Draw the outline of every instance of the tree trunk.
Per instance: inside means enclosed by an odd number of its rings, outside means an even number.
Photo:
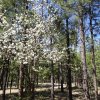
[[[99,99],[98,98],[98,94],[97,83],[97,79],[96,70],[95,57],[94,48],[94,44],[93,33],[92,20],[93,18],[92,17],[93,15],[91,6],[93,5],[90,5],[90,15],[89,13],[90,19],[90,25],[91,39],[91,59],[93,70],[93,80],[95,92],[95,100]]]
[[[25,81],[25,91],[27,94],[28,96],[31,92],[31,85],[30,78],[28,70],[28,64],[24,64],[24,75],[25,79],[24,77]]]
[[[84,92],[85,100],[90,100],[89,89],[88,84],[88,80],[87,76],[88,78],[87,70],[86,57],[85,43],[85,35],[83,25],[83,19],[81,15],[79,19],[80,28],[80,32],[81,46],[81,58],[83,70],[83,88]]]
[[[1,73],[1,77],[0,79],[1,91],[3,88],[3,83],[4,71],[4,65]]]
[[[60,76],[61,88],[61,92],[64,92],[63,84],[64,84],[63,74],[62,67],[62,62],[60,65]]]
[[[13,80],[13,78],[11,76],[10,87],[10,93],[11,95],[11,91]]]
[[[10,71],[8,70],[7,80],[6,87],[7,89],[9,87],[9,83]]]
[[[54,100],[54,69],[53,60],[51,60],[51,100]]]
[[[4,58],[4,63],[3,67],[4,65],[4,69],[3,82],[3,92],[2,99],[5,100],[6,100],[6,96],[5,98],[6,94],[5,96],[6,86],[8,73],[9,61],[8,59]]]
[[[17,84],[17,90],[19,87],[19,78],[18,76],[16,80],[17,82],[16,81]],[[17,75],[19,76],[20,70],[17,70]]]
[[[36,77],[36,83],[38,87],[38,81],[40,80],[38,78],[39,76],[37,72]]]
[[[67,80],[68,94],[68,100],[73,100],[72,97],[72,85],[71,72],[71,66],[69,66],[70,64],[70,59],[71,61],[70,56],[70,52],[69,48],[70,44],[69,36],[68,27],[68,17],[66,20],[66,32],[67,30],[66,34],[66,38],[67,50],[66,50],[68,58],[67,59],[67,64],[66,68],[67,72]]]
[[[32,67],[33,65],[35,69],[36,63],[34,57],[30,64],[31,65],[30,70],[31,75],[30,73],[31,82],[31,86],[32,92],[31,100],[35,100],[35,71],[33,71]]]
[[[5,98],[6,94],[5,96],[6,84],[6,79],[7,81],[6,76],[7,73],[6,70],[4,75],[3,82],[3,92],[2,99],[5,100],[6,100],[6,96]]]
[[[51,100],[54,100],[54,66],[52,58],[51,60],[51,67],[50,65],[51,71]],[[53,48],[52,47],[53,42],[52,38],[52,34],[50,37],[50,50],[52,51]]]
[[[60,64],[58,62],[58,71],[57,75],[58,85],[58,89],[60,89]]]
[[[23,74],[23,65],[22,61],[20,66],[19,73],[19,100],[22,100],[23,96],[23,87],[24,83],[23,85],[24,80],[23,77],[24,79]]]
[[[34,100],[35,100],[35,74],[32,70],[31,75],[31,84],[32,94],[31,99]]]

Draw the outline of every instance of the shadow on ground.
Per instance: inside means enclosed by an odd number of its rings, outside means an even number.
[[[39,91],[35,91],[35,100],[50,100],[50,91],[51,93],[50,89],[50,85],[47,85],[42,87],[40,86],[37,87],[41,89],[40,90],[42,89],[40,88],[48,88],[46,90]],[[55,99],[53,100],[67,100],[66,96],[67,97],[66,87],[65,89],[64,87],[64,92],[63,93],[59,90],[61,89],[56,88],[55,91]],[[84,100],[83,92],[82,89],[77,89],[79,88],[75,87],[73,89],[73,100]],[[9,95],[11,94],[6,94],[6,100],[18,100],[18,93],[12,93],[14,94]],[[30,100],[28,97],[28,96],[25,92],[24,95],[24,99],[22,100]],[[90,96],[92,97],[91,100],[95,100],[94,97],[94,95]],[[2,95],[0,95],[0,100],[2,100]],[[100,94],[98,97],[98,100],[100,100]],[[33,100],[32,98],[31,100]]]

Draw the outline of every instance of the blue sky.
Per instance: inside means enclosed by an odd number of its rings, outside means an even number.
[[[46,17],[47,17],[48,13],[48,10],[46,6],[43,6],[43,8],[41,6],[39,10],[39,5],[41,4],[42,0],[32,0],[35,4],[35,8],[37,8],[36,12],[40,14],[41,15],[42,15],[41,11],[42,13],[42,8],[43,10],[43,16]],[[59,13],[61,9],[57,4],[55,4],[51,1],[53,0],[48,0],[49,5],[50,4],[52,4],[53,8],[54,6],[56,10],[57,8]],[[97,33],[97,36],[94,38],[99,39],[100,39],[100,27],[98,27],[99,29],[96,33],[94,30],[94,34]],[[87,19],[85,24],[88,26],[89,22],[89,20]],[[95,13],[99,13],[100,9],[100,7],[97,11],[96,9],[97,12]],[[99,15],[98,20],[100,20],[100,16]],[[87,36],[89,32],[90,31],[87,31]],[[45,1],[46,1],[47,0],[45,0]],[[30,5],[30,7],[31,7],[31,6]],[[94,23],[94,22],[93,21],[93,23]]]

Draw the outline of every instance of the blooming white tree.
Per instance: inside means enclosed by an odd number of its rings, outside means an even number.
[[[58,31],[56,31],[56,29],[54,21],[57,20],[57,16],[53,14],[48,15],[48,18],[43,18],[43,16],[40,16],[30,10],[26,9],[26,7],[22,7],[21,9],[17,9],[17,12],[14,13],[14,17],[12,23],[7,25],[11,26],[10,27],[8,30],[6,27],[6,32],[4,29],[4,32],[0,33],[0,53],[1,57],[3,56],[10,60],[14,59],[15,60],[20,64],[19,71],[19,95],[21,95],[21,87],[23,83],[22,82],[23,74],[22,69],[25,69],[22,67],[25,67],[27,70],[25,73],[26,74],[28,70],[28,69],[28,65],[33,62],[37,63],[40,57],[40,54],[42,54],[41,56],[44,57],[49,60],[55,62],[61,59],[64,54],[63,52],[59,52],[57,48],[53,46],[55,41],[55,39],[57,36]],[[34,65],[36,64],[31,64],[31,69],[36,70],[35,68],[36,66]],[[50,40],[52,37],[52,46]],[[24,66],[25,64],[27,66]],[[28,78],[28,75],[27,76]]]

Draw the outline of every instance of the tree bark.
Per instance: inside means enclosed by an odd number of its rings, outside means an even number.
[[[93,69],[93,80],[94,86],[95,92],[94,90],[95,94],[95,100],[99,99],[98,98],[98,94],[97,81],[96,68],[95,59],[94,46],[93,32],[92,22],[93,16],[92,18],[93,14],[91,6],[93,5],[90,5],[90,15],[89,13],[90,21],[90,25],[91,39],[91,61]]]
[[[66,35],[66,39],[67,51],[66,49],[67,53],[67,57],[68,55],[67,62],[67,66],[66,64],[67,68],[66,66],[67,74],[67,80],[68,94],[68,100],[73,100],[72,97],[72,85],[71,72],[71,66],[69,66],[70,64],[70,59],[71,61],[70,56],[70,48],[69,50],[70,42],[69,38],[68,25],[68,17],[66,20],[66,32],[67,30]]]
[[[58,89],[60,89],[60,64],[58,62],[58,70],[57,75],[58,85]]]
[[[1,91],[3,88],[3,83],[4,71],[4,66],[3,66],[1,74],[0,83],[1,87]]]
[[[6,86],[8,73],[9,61],[9,60],[4,57],[4,65],[3,63],[4,69],[3,82],[3,92],[2,99],[5,100],[6,100],[6,94],[5,96]]]
[[[13,80],[13,78],[11,76],[10,87],[10,93],[11,95],[11,91]]]
[[[60,68],[60,76],[61,88],[61,92],[64,92],[64,88],[63,87],[64,81],[62,68],[62,63],[61,61]]]
[[[29,74],[28,69],[28,64],[24,64],[24,75],[25,79],[24,77],[25,81],[25,92],[29,95],[31,92],[31,83]]]
[[[87,76],[88,78],[87,70],[86,57],[85,43],[85,35],[83,25],[83,18],[81,15],[79,18],[80,32],[81,46],[81,58],[83,70],[83,88],[84,92],[85,100],[90,100],[89,89],[88,84],[88,80]]]
[[[51,100],[54,100],[54,66],[52,58],[51,60],[51,67],[50,65],[51,71]],[[52,38],[52,34],[50,37],[50,50],[52,51],[53,48],[52,47],[53,42]]]
[[[32,92],[31,99],[34,100],[35,100],[35,71],[33,71],[32,66],[34,66],[35,68],[36,64],[34,57],[30,64],[31,65],[30,70],[31,75],[30,73],[31,82],[31,86]]]
[[[54,69],[53,60],[51,60],[51,100],[54,100]]]
[[[23,85],[24,81],[23,70],[23,64],[22,61],[19,69],[19,100],[22,100],[23,96],[23,87],[24,83]]]

